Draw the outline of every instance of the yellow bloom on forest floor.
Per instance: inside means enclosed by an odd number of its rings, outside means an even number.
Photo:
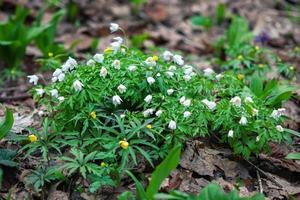
[[[255,46],[255,50],[257,51],[261,48],[259,46]]]
[[[154,61],[157,61],[158,60],[158,56],[155,55],[152,57]]]
[[[241,55],[240,55],[236,58],[241,61],[245,58]]]
[[[294,66],[290,66],[289,69],[291,71],[292,71],[296,68]]]
[[[107,166],[108,165],[104,162],[101,162],[100,166],[103,167]]]
[[[94,119],[96,119],[96,112],[94,111],[90,113],[90,116]]]
[[[244,75],[242,74],[238,74],[237,77],[239,80],[243,80],[244,79]]]
[[[126,140],[123,140],[119,141],[120,148],[121,146],[123,149],[127,149],[129,145],[129,144]]]
[[[258,67],[262,69],[263,67],[264,69],[264,64],[259,64]]]
[[[48,52],[48,56],[51,57],[53,57],[53,53],[52,52]]]
[[[37,141],[37,137],[33,134],[31,134],[28,136],[28,140],[31,142],[36,142]]]
[[[149,124],[145,126],[147,127],[145,128],[151,129],[154,127],[150,124]]]

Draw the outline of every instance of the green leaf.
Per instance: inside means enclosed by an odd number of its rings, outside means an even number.
[[[137,194],[139,200],[147,200],[147,195],[142,185],[130,171],[126,170],[125,172],[134,180],[136,186]]]
[[[12,127],[14,122],[13,114],[11,110],[7,108],[6,110],[5,117],[4,121],[1,123],[0,128],[0,140],[2,139],[8,134]]]
[[[285,158],[287,159],[300,160],[300,153],[289,153]]]
[[[195,16],[191,18],[191,22],[193,25],[200,26],[207,28],[210,28],[213,24],[212,20],[210,18],[202,16]]]
[[[258,97],[260,97],[263,93],[263,82],[261,78],[256,75],[254,75],[251,80],[250,84],[250,88],[253,93]]]
[[[284,131],[290,134],[300,137],[300,133],[296,131],[290,129],[286,129],[285,127]]]
[[[172,149],[168,155],[162,162],[159,166],[157,166],[151,177],[151,180],[148,186],[146,191],[148,199],[153,199],[154,195],[158,192],[161,182],[170,174],[172,170],[176,168],[179,162],[180,158],[181,149],[181,145],[178,145]]]

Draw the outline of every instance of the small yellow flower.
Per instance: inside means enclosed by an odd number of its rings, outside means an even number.
[[[240,55],[236,58],[241,61],[244,59],[242,55]]]
[[[49,57],[53,57],[53,53],[51,52],[49,52],[48,55]]]
[[[104,51],[105,54],[108,54],[112,52],[112,51],[111,47],[107,47]]]
[[[258,67],[262,69],[263,67],[264,69],[264,65],[263,64],[259,64]]]
[[[119,141],[119,144],[121,148],[126,149],[128,148],[129,144],[126,140],[123,140]]]
[[[100,166],[103,167],[107,166],[108,165],[104,162],[101,162]]]
[[[261,48],[259,46],[255,46],[255,50],[257,51]]]
[[[146,127],[146,128],[151,129],[154,127],[150,124],[149,123]]]
[[[33,134],[31,134],[28,136],[28,140],[31,142],[36,142],[37,141],[37,137]]]
[[[158,56],[155,55],[152,57],[154,61],[157,61],[158,60]]]
[[[294,66],[290,66],[289,69],[291,71],[292,71],[296,68]]]
[[[244,75],[242,74],[238,74],[237,77],[239,80],[243,80],[244,79]]]
[[[96,119],[96,112],[94,111],[90,113],[90,116],[94,119]]]

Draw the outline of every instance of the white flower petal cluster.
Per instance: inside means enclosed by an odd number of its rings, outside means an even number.
[[[117,89],[118,89],[121,94],[125,93],[127,89],[126,86],[125,86],[122,84],[120,84]]]
[[[245,103],[253,103],[253,99],[249,96],[247,96],[244,100]]]
[[[115,69],[119,70],[121,66],[121,64],[120,60],[114,60],[112,64],[112,65]]]
[[[277,131],[282,132],[284,131],[283,127],[281,125],[277,125],[276,128]]]
[[[138,68],[134,65],[131,65],[127,68],[129,69],[127,70],[132,72],[136,70]]]
[[[173,61],[177,64],[181,66],[184,65],[184,61],[181,55],[174,55],[173,57]]]
[[[110,23],[110,29],[111,33],[117,32],[116,31],[119,29],[119,25],[116,23]]]
[[[148,116],[153,114],[154,112],[154,111],[151,107],[150,109],[146,109],[143,113],[144,118],[145,117],[149,117]]]
[[[152,77],[147,77],[147,81],[151,86],[155,81],[156,80]]]
[[[50,93],[52,97],[58,98],[58,90],[57,89],[53,89],[49,91],[51,92]]]
[[[185,118],[186,118],[190,117],[191,113],[192,112],[186,111],[183,113],[184,117]]]
[[[154,114],[158,117],[161,115],[163,111],[162,110],[159,110]]]
[[[172,89],[168,89],[167,92],[168,95],[172,95],[174,92],[174,90]]]
[[[145,60],[145,64],[149,67],[153,67],[156,66],[156,61],[152,58],[154,57],[149,57]]]
[[[93,66],[97,63],[92,59],[89,59],[86,64],[88,66]]]
[[[104,55],[102,54],[98,54],[98,53],[94,55],[93,58],[95,62],[96,60],[96,62],[101,64],[102,62],[103,64],[104,59]]]
[[[147,95],[144,99],[144,100],[146,103],[150,103],[152,100],[152,95]]]
[[[61,66],[61,68],[56,69],[53,74],[52,81],[53,82],[60,81],[60,82],[64,80],[65,76],[65,72],[66,73],[73,70],[74,69],[78,66],[77,61],[74,59],[70,57],[69,57],[67,61]]]
[[[210,77],[215,74],[214,70],[210,68],[207,68],[203,70],[205,78],[206,77]]]
[[[34,90],[36,91],[37,95],[41,96],[45,93],[44,89],[39,88]]]
[[[233,97],[230,101],[231,104],[235,106],[240,107],[241,105],[241,98],[238,96],[234,96],[236,97]]]
[[[106,68],[104,67],[103,66],[100,70],[100,76],[104,78],[107,76],[108,72]]]
[[[73,83],[73,88],[74,88],[76,92],[81,91],[84,85],[78,80],[75,80]]]
[[[229,130],[228,134],[228,138],[229,137],[233,138],[234,136],[234,131],[233,130]]]
[[[176,122],[173,120],[171,120],[168,125],[168,128],[172,130],[175,130],[177,127]]]
[[[218,81],[222,79],[223,75],[224,74],[218,74],[217,73],[216,78]]]
[[[216,103],[214,101],[210,101],[206,99],[205,99],[200,102],[204,103],[210,110],[214,110],[216,107]]]
[[[163,55],[163,59],[166,61],[171,61],[172,60],[173,54],[169,51],[164,51]]]
[[[242,116],[239,122],[240,125],[244,125],[243,126],[247,124],[247,122],[248,122],[246,117]]]
[[[112,102],[115,106],[120,105],[123,100],[119,97],[121,96],[116,95],[112,97]]]
[[[33,83],[33,85],[37,85],[39,79],[37,75],[30,75],[26,77],[30,78],[29,79],[29,83]]]
[[[115,37],[114,39],[113,37],[113,42],[110,44],[111,48],[114,52],[115,53],[117,53],[122,45],[123,41],[124,40],[120,37]]]
[[[277,119],[283,115],[285,114],[286,109],[284,108],[280,108],[276,110],[274,110],[272,111],[271,116],[272,118]]]

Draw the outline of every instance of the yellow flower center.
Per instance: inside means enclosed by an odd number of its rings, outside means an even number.
[[[49,57],[53,57],[53,53],[51,52],[49,52],[48,55]]]
[[[242,74],[238,74],[237,77],[239,80],[243,80],[244,79],[244,75]]]
[[[120,143],[119,144],[121,148],[126,149],[128,148],[129,144],[127,141],[123,140],[122,140],[118,142]]]
[[[261,48],[259,46],[255,46],[255,50],[257,51]]]
[[[154,127],[150,124],[149,123],[146,127],[146,128],[151,129]]]
[[[90,113],[90,116],[94,119],[96,119],[96,112],[94,111]]]
[[[37,141],[37,137],[33,134],[32,134],[28,136],[28,140],[31,142],[36,142]]]
[[[155,55],[152,57],[154,61],[157,61],[158,60],[158,56]]]

